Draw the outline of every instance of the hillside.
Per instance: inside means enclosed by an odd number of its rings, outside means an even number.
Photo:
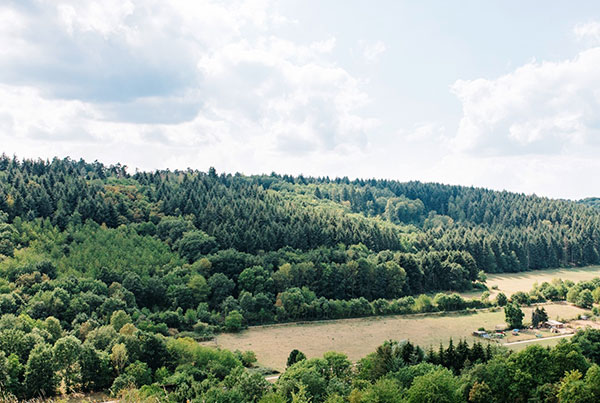
[[[253,254],[278,250],[285,247],[303,250],[361,243],[374,252],[389,250],[407,252],[455,250],[467,251],[472,255],[479,269],[488,272],[509,272],[559,266],[599,263],[599,215],[594,209],[572,202],[483,189],[415,182],[403,183],[385,180],[359,180],[294,177],[273,174],[268,176],[219,175],[213,170],[207,173],[195,171],[166,171],[127,173],[125,167],[66,160],[40,161],[19,161],[3,156],[0,160],[0,210],[6,214],[5,221],[12,223],[17,216],[26,222],[45,217],[61,230],[90,220],[113,229],[125,223],[143,235],[150,234],[168,242],[179,241],[156,232],[157,224],[178,217],[191,227],[180,231],[199,230],[213,238],[216,251],[231,248]]]
[[[456,310],[491,306],[491,301],[439,294],[434,298],[418,294],[483,287],[484,272],[515,272],[550,267],[600,264],[600,212],[578,203],[475,188],[411,182],[294,177],[283,175],[251,176],[185,171],[128,172],[124,167],[68,160],[19,160],[2,156],[0,160],[0,383],[8,367],[11,393],[21,397],[36,396],[43,391],[55,391],[37,383],[55,376],[34,369],[49,360],[57,364],[62,352],[81,349],[77,363],[66,364],[58,373],[69,388],[71,370],[78,374],[72,390],[118,390],[127,385],[120,371],[127,365],[134,372],[145,368],[156,376],[161,367],[176,368],[169,358],[184,352],[167,352],[168,348],[185,348],[172,340],[186,335],[200,341],[219,331],[236,331],[248,325],[299,320],[346,318],[374,315]]]
[[[293,177],[285,175],[250,176],[185,171],[128,172],[124,167],[68,160],[19,160],[0,157],[0,255],[0,276],[18,286],[15,291],[23,305],[16,311],[33,312],[42,279],[53,279],[57,288],[65,278],[101,282],[103,288],[116,283],[128,297],[127,306],[163,310],[197,308],[200,303],[206,304],[204,322],[219,324],[215,316],[234,310],[243,312],[245,323],[256,323],[316,317],[362,316],[365,303],[379,299],[395,299],[426,292],[468,289],[477,284],[482,272],[514,272],[552,267],[599,264],[600,213],[578,203],[475,188],[409,182]],[[341,311],[313,307],[328,301],[357,301]],[[297,309],[288,301],[303,301],[310,309]]]

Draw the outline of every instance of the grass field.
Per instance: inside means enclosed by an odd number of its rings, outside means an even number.
[[[433,345],[436,349],[440,342],[447,342],[451,337],[456,341],[461,338],[473,341],[472,332],[478,328],[494,329],[495,325],[504,323],[504,314],[502,310],[494,312],[487,311],[468,314],[448,314],[441,316],[424,316],[416,315],[376,317],[320,322],[253,327],[238,334],[221,334],[212,342],[205,343],[232,350],[251,350],[255,352],[260,364],[279,370],[285,369],[288,353],[296,347],[310,358],[317,357],[328,351],[344,352],[353,362],[372,352],[387,339],[402,340],[407,339],[423,347]],[[574,318],[585,310],[566,304],[549,304],[545,306],[550,318],[570,319]],[[530,320],[532,308],[524,308],[525,321]],[[516,345],[515,348],[523,348],[528,345]]]
[[[517,273],[489,274],[486,284],[490,288],[490,292],[492,299],[497,293],[502,292],[509,296],[518,291],[522,291],[526,292],[530,291],[535,283],[549,282],[555,278],[559,278],[576,282],[584,280],[589,280],[596,277],[600,277],[600,266],[590,266],[579,268],[568,268],[532,271]],[[481,295],[481,291],[462,293],[463,297],[477,297]],[[496,285],[498,286],[497,291],[491,288]]]

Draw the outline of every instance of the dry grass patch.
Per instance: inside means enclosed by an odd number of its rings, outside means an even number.
[[[529,292],[533,287],[534,283],[550,282],[555,278],[560,278],[564,280],[570,280],[575,282],[593,279],[600,276],[600,266],[590,266],[579,268],[567,268],[531,271],[516,273],[488,274],[486,283],[488,287],[492,298],[502,291],[505,295],[509,296],[519,291]],[[477,298],[482,294],[482,291],[475,291],[471,292],[461,293],[462,297]],[[492,289],[493,286],[497,286],[497,289]]]
[[[402,340],[406,339],[423,347],[433,345],[436,349],[440,342],[447,342],[451,337],[456,341],[462,337],[470,342],[476,340],[470,335],[480,327],[493,330],[496,324],[504,323],[504,313],[502,309],[494,312],[488,311],[469,314],[453,314],[424,316],[416,315],[377,317],[296,324],[253,327],[238,334],[222,334],[217,337],[216,341],[208,344],[231,350],[253,350],[256,354],[260,364],[280,370],[284,370],[289,352],[296,348],[302,351],[310,358],[322,356],[326,351],[338,351],[346,354],[353,362],[372,352],[387,339]],[[577,307],[565,304],[549,304],[544,306],[550,318],[570,319],[585,311]],[[525,322],[530,320],[532,308],[524,308]]]

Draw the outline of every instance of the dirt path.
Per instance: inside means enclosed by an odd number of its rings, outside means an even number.
[[[557,339],[562,338],[570,337],[574,336],[574,332],[570,334],[566,334],[554,336],[524,340],[520,341],[512,342],[502,344],[503,346],[507,346],[521,344],[537,342],[545,340]]]
[[[273,382],[273,383],[278,380],[281,375],[280,374],[274,375],[265,377],[265,381],[266,380],[269,382]]]

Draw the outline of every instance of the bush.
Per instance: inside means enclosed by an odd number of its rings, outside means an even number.
[[[447,295],[442,293],[438,293],[434,298],[434,302],[437,306],[439,310],[444,311],[455,311],[465,309],[467,305],[466,301],[458,294]]]
[[[252,367],[254,363],[258,362],[257,361],[256,354],[252,351],[245,351],[241,354],[241,358],[242,364],[246,367]]]
[[[300,351],[296,349],[295,349],[290,352],[290,353],[287,360],[287,367],[289,367],[298,362],[306,359],[306,358],[305,354]]]
[[[578,296],[576,301],[576,305],[582,308],[588,309],[592,307],[594,301],[591,290],[585,289],[580,292]]]
[[[225,319],[224,325],[226,330],[230,332],[236,332],[242,329],[243,321],[243,316],[236,310],[234,310],[229,313]]]
[[[214,327],[204,322],[198,321],[193,327],[193,331],[196,335],[201,337],[204,338],[208,338],[213,336],[213,331]]]
[[[121,391],[126,389],[135,388],[135,380],[132,376],[125,374],[121,374],[115,379],[110,389],[110,391],[113,396],[117,396]]]
[[[505,294],[503,293],[499,293],[496,298],[496,304],[501,307],[505,306],[507,304],[508,300]]]
[[[125,371],[125,375],[129,377],[134,380],[135,386],[139,388],[143,385],[151,384],[152,380],[152,375],[151,371],[146,363],[137,361],[128,366]]]
[[[516,303],[520,305],[529,305],[531,304],[531,300],[529,295],[521,291],[518,291],[511,296],[511,301]]]

